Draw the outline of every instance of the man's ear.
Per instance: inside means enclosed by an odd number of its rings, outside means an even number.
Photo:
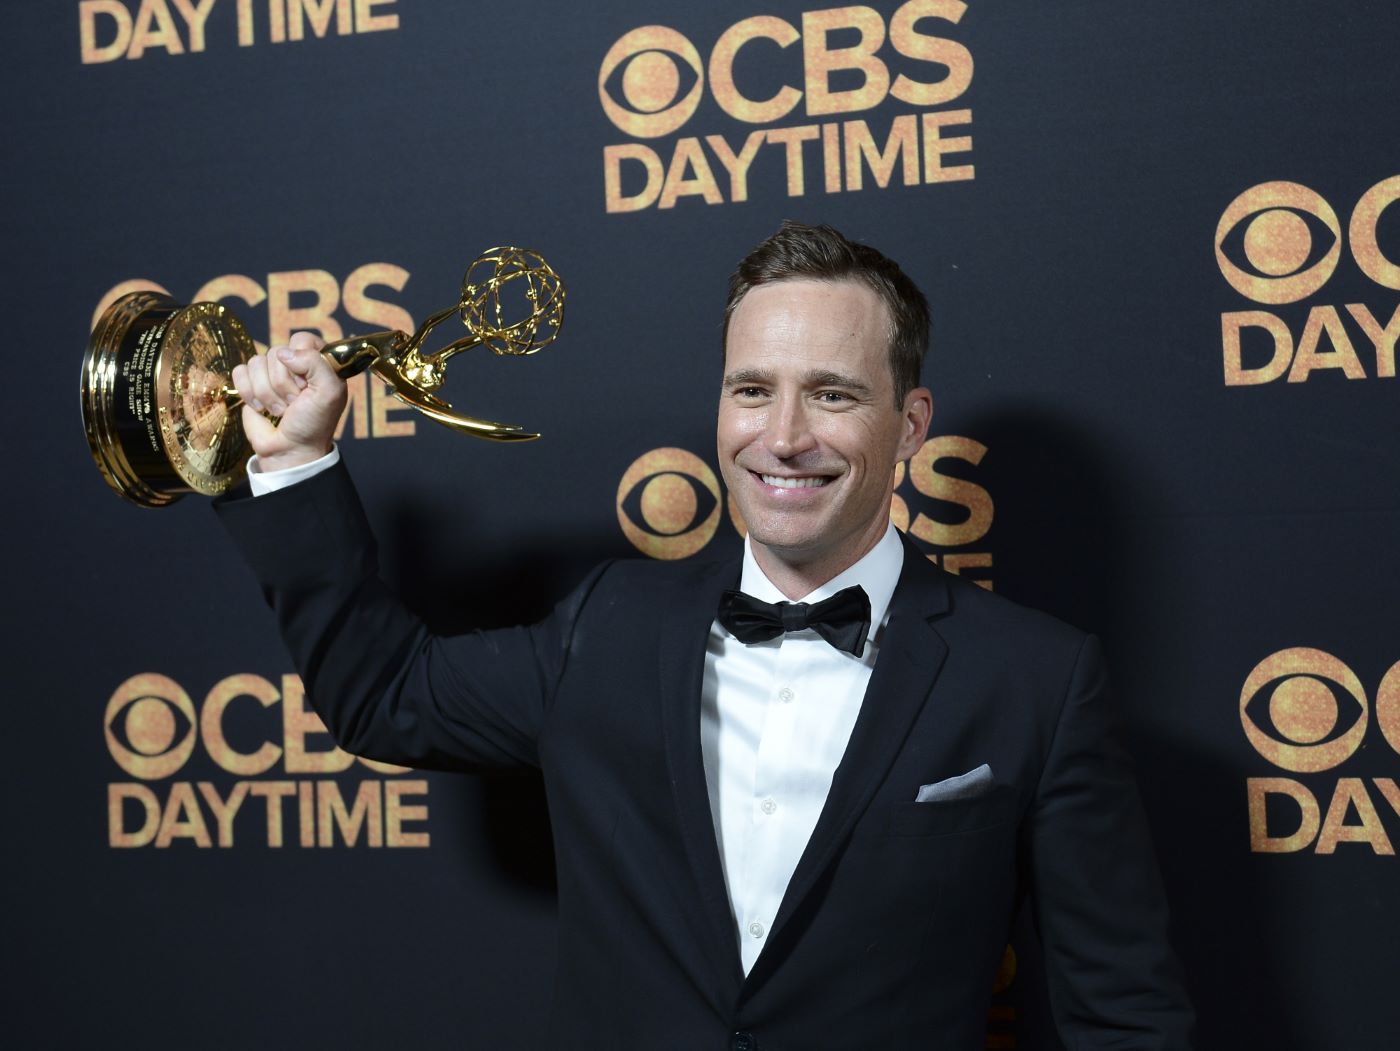
[[[912,390],[906,395],[902,409],[903,430],[897,458],[902,461],[912,457],[925,442],[932,418],[932,397],[928,388],[920,387]]]

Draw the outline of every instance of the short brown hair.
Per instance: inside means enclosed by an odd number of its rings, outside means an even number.
[[[929,309],[923,293],[895,262],[871,246],[854,243],[828,225],[810,226],[787,219],[777,232],[760,243],[740,262],[730,278],[722,332],[725,349],[731,319],[746,294],[755,287],[772,282],[800,278],[831,281],[856,280],[870,288],[886,306],[890,319],[889,358],[896,408],[902,408],[906,395],[920,384],[921,365],[928,345]]]

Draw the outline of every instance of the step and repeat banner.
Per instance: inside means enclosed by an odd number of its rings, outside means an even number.
[[[13,1047],[510,1048],[539,1046],[554,965],[554,891],[548,815],[537,779],[437,775],[360,760],[335,749],[307,701],[255,586],[201,496],[145,511],[114,496],[93,465],[78,416],[79,359],[99,311],[127,290],[226,303],[263,347],[305,329],[327,338],[414,325],[454,302],[469,261],[500,243],[539,250],[568,286],[568,313],[558,342],[528,360],[473,353],[454,359],[445,394],[462,411],[542,431],[538,443],[498,446],[449,433],[392,399],[375,378],[355,379],[339,442],[378,534],[387,575],[442,632],[538,618],[602,557],[701,558],[738,552],[743,532],[718,475],[713,439],[725,281],[735,262],[785,218],[829,223],[897,258],[931,298],[933,433],[898,475],[891,516],[944,569],[1103,635],[1138,766],[1205,1048],[1354,1049],[1388,1046],[1400,1023],[1395,983],[1400,926],[1400,430],[1396,352],[1400,331],[1400,9],[1388,2],[1334,4],[885,0],[841,7],[789,0],[495,4],[416,0],[34,0],[5,7],[4,316],[14,332],[3,422],[9,456],[5,897],[7,1041]],[[1013,930],[988,1017],[987,1048],[1057,1049],[1031,918]]]

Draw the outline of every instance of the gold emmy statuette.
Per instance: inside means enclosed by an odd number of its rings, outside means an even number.
[[[241,425],[241,400],[231,384],[231,370],[257,352],[242,323],[220,304],[204,302],[182,307],[162,293],[134,292],[119,298],[102,314],[89,340],[82,371],[82,408],[85,430],[94,459],[109,485],[126,499],[143,507],[163,507],[190,491],[216,496],[239,482],[251,451]],[[495,441],[529,441],[540,436],[516,426],[462,415],[433,393],[443,385],[447,358],[482,344],[498,355],[530,356],[556,340],[562,323],[565,290],[558,276],[536,252],[514,247],[497,247],[476,258],[465,273],[458,303],[429,317],[411,336],[394,330],[347,338],[324,346],[321,354],[345,378],[369,369],[387,384],[392,394],[426,416],[457,431]],[[434,353],[423,353],[423,343],[432,330],[456,313],[469,333]]]

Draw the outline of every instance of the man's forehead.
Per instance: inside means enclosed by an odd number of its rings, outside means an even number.
[[[889,343],[889,314],[882,300],[862,282],[851,280],[828,281],[796,277],[754,287],[739,304],[729,326],[726,350],[726,376],[732,370],[753,368],[786,369],[805,366],[807,370],[849,374],[886,360]]]

